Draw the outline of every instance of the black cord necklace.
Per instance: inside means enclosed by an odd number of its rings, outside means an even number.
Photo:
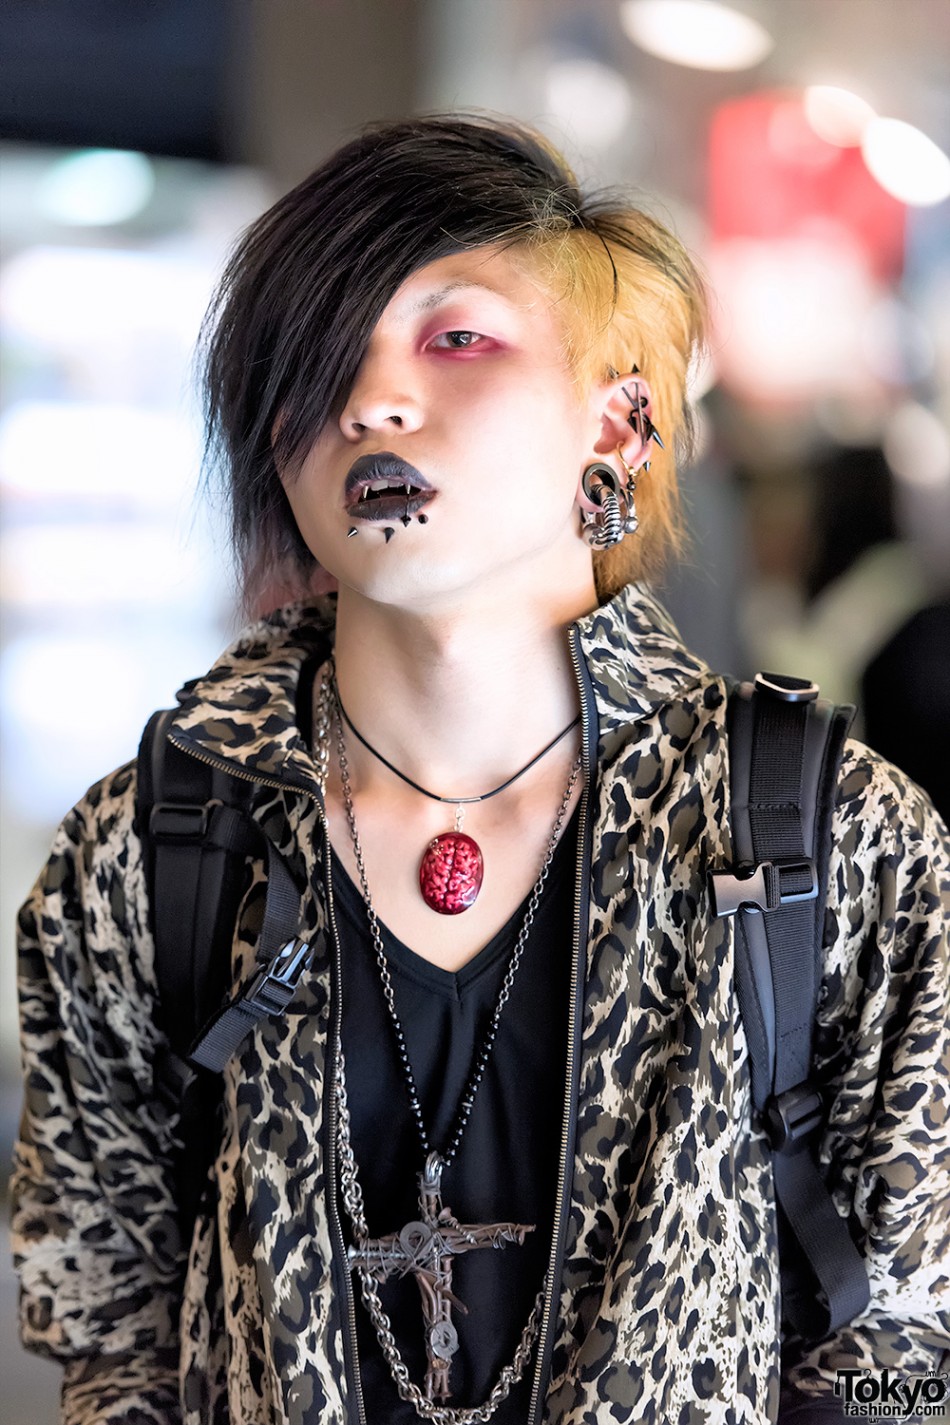
[[[484,858],[478,842],[463,832],[464,806],[487,800],[506,790],[538,763],[580,723],[580,714],[525,765],[501,784],[485,794],[466,797],[442,796],[425,788],[404,774],[377,750],[354,725],[344,707],[334,679],[333,692],[343,721],[358,740],[373,756],[410,787],[432,800],[456,805],[455,830],[435,836],[426,847],[419,869],[420,890],[427,905],[437,913],[453,915],[468,910],[478,896],[484,877]]]
[[[406,784],[427,797],[442,803],[461,805],[482,802],[495,796],[508,788],[546,756],[581,720],[580,713],[539,752],[518,771],[497,787],[486,793],[470,797],[443,796],[429,791],[403,773],[378,751],[354,725],[343,704],[337,686],[336,698],[343,719],[361,744],[375,757]]]

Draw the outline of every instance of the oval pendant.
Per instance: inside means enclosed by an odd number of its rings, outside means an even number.
[[[422,896],[428,906],[439,914],[452,915],[461,913],[471,907],[478,895],[483,881],[484,865],[481,851],[475,840],[462,832],[452,832],[439,835],[430,842],[422,859],[419,873]]]

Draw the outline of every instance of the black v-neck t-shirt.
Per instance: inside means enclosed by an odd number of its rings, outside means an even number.
[[[450,1370],[450,1406],[476,1406],[486,1401],[502,1369],[511,1363],[548,1267],[554,1216],[564,1096],[578,832],[576,811],[558,843],[530,933],[457,1156],[442,1175],[442,1202],[462,1224],[518,1223],[534,1226],[523,1244],[473,1250],[454,1257],[452,1290],[469,1311],[451,1313],[460,1342]],[[384,998],[363,898],[334,854],[333,886],[342,953],[342,1036],[354,1150],[371,1238],[393,1233],[420,1217],[418,1178],[425,1159]],[[479,1053],[527,908],[527,899],[500,932],[456,974],[431,964],[379,926],[430,1144],[444,1153],[475,1056]],[[359,1362],[367,1419],[374,1425],[418,1425],[414,1408],[398,1396],[354,1274]],[[411,1379],[422,1389],[427,1369],[420,1287],[409,1274],[383,1283],[379,1292]],[[523,1425],[527,1418],[534,1367],[534,1352],[524,1376],[492,1418],[494,1425]],[[351,1241],[349,1224],[341,1203],[345,1239]],[[414,854],[400,845],[393,854]]]

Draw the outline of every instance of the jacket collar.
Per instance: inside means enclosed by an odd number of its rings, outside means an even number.
[[[332,650],[335,627],[336,601],[332,595],[308,605],[288,605],[243,630],[204,676],[186,683],[177,696],[180,707],[169,729],[173,741],[200,756],[240,770],[255,779],[294,785],[313,795],[317,790],[315,764],[297,721],[297,694],[305,667],[322,663]]]
[[[610,600],[574,625],[591,677],[602,731],[645,718],[710,675],[708,666],[685,647],[674,623],[656,597],[641,584],[629,584]]]
[[[333,595],[310,604],[287,606],[245,629],[205,676],[187,683],[178,694],[180,708],[171,727],[172,739],[201,757],[239,768],[253,778],[293,785],[313,794],[316,789],[314,761],[297,724],[296,698],[304,667],[324,660],[333,648],[336,600]],[[591,675],[601,732],[646,717],[708,676],[708,667],[685,648],[667,612],[643,586],[632,584],[571,627]]]

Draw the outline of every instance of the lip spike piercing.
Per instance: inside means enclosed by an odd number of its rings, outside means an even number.
[[[391,539],[395,532],[392,527],[386,527],[383,531],[387,544]]]
[[[358,535],[359,530],[355,527],[351,527],[348,531],[347,538],[350,539]]]

